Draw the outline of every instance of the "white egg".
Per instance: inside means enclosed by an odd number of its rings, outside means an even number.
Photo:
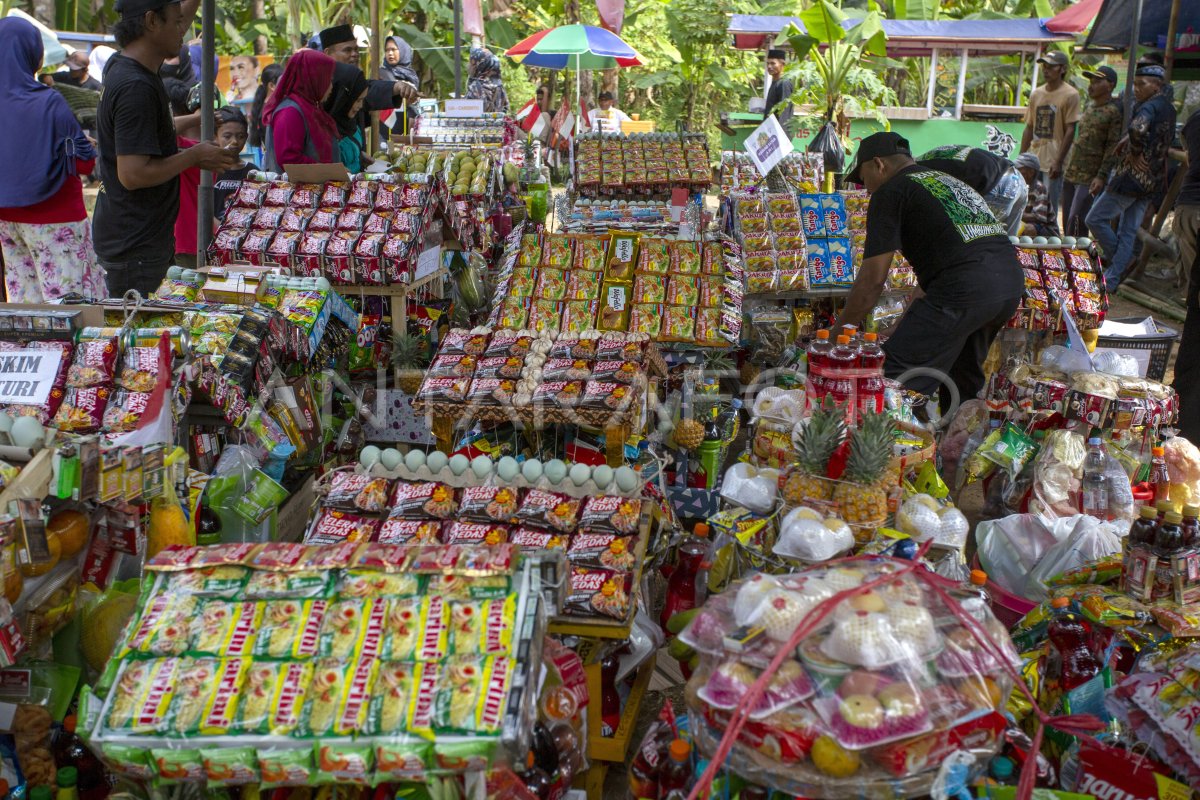
[[[516,460],[510,456],[504,456],[497,462],[496,469],[497,474],[504,482],[510,482],[514,480],[520,471],[520,466]]]
[[[470,467],[475,476],[481,480],[490,475],[493,469],[493,462],[487,455],[480,455],[471,460]]]
[[[615,470],[615,480],[618,489],[623,492],[629,492],[634,490],[637,486],[637,475],[633,469],[627,466],[623,466]]]
[[[370,469],[372,466],[380,461],[381,451],[377,446],[371,445],[367,445],[360,451],[359,462],[365,469]]]
[[[434,476],[439,473],[447,466],[448,460],[448,456],[444,453],[440,451],[435,451],[428,454],[426,460],[426,466]]]
[[[34,417],[22,416],[13,421],[10,433],[14,445],[23,448],[40,448],[44,442],[44,429],[40,422]]]
[[[470,466],[470,461],[465,455],[457,454],[449,458],[448,465],[453,475],[458,476],[462,475]]]
[[[554,459],[546,463],[544,470],[545,477],[553,484],[560,484],[565,478],[567,474],[567,468],[565,463],[560,459]]]
[[[393,448],[387,448],[382,451],[380,457],[380,462],[385,469],[389,471],[395,470],[403,461],[403,457],[397,449]]]
[[[421,468],[426,463],[426,455],[423,450],[417,449],[412,449],[404,457],[404,463],[407,469],[414,472]]]
[[[530,483],[534,483],[542,477],[543,473],[543,466],[540,460],[536,459],[531,459],[524,462],[521,468],[521,475]]]
[[[606,464],[594,467],[592,471],[592,478],[596,485],[601,490],[606,489],[612,482],[614,478],[614,470]]]
[[[572,482],[577,486],[583,486],[592,476],[592,470],[588,465],[579,463],[572,466],[569,471],[569,476]]]
[[[1086,249],[1090,247],[1092,243],[1091,239],[1087,237],[1079,237],[1076,243],[1077,247],[1082,249]]]
[[[4,432],[6,433],[10,431],[13,425],[13,418],[7,414],[0,413],[0,432]]]

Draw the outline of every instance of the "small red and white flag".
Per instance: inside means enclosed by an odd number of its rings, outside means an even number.
[[[546,122],[535,100],[530,100],[515,113],[514,118],[522,130],[538,139],[546,128]]]
[[[580,126],[580,131],[591,131],[592,123],[591,115],[585,100],[581,96],[580,101],[580,117],[579,122]]]

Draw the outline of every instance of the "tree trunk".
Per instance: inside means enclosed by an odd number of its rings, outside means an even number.
[[[257,55],[263,55],[268,54],[269,50],[268,38],[264,35],[260,35],[254,39],[254,53]],[[254,19],[263,19],[266,17],[265,4],[265,0],[252,0],[251,9]]]
[[[40,22],[53,30],[56,26],[56,5],[54,0],[32,0],[32,15]]]

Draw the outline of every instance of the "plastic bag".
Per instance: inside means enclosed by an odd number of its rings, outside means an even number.
[[[809,562],[823,562],[850,550],[855,544],[853,534],[848,525],[837,518],[825,518],[818,512],[810,508],[803,507],[794,509],[784,517],[779,538],[772,549],[776,555],[798,559]]]
[[[978,559],[983,570],[991,580],[1013,594],[1022,594],[1027,577],[1048,550],[1058,543],[1059,538],[1047,520],[1036,514],[1019,514],[997,520],[983,521],[978,524],[975,533]]]
[[[824,159],[824,165],[827,172],[840,173],[844,172],[845,162],[845,149],[834,122],[826,122],[810,142],[806,148],[808,152],[821,154]]]
[[[1037,564],[1028,574],[1022,594],[1029,599],[1041,602],[1048,599],[1048,581],[1061,573],[1078,568],[1085,563],[1095,561],[1120,552],[1122,548],[1122,536],[1116,524],[1100,521],[1085,515],[1056,520],[1054,527],[1055,534],[1059,541],[1044,552]]]

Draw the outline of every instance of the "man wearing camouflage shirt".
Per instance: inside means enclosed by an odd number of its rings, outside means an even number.
[[[1063,207],[1066,211],[1064,229],[1066,236],[1086,236],[1085,219],[1095,197],[1103,190],[1105,181],[1115,162],[1114,150],[1122,134],[1122,109],[1114,94],[1118,75],[1112,67],[1102,66],[1094,71],[1083,71],[1083,75],[1089,79],[1088,94],[1090,101],[1079,123],[1077,134],[1064,177]]]

